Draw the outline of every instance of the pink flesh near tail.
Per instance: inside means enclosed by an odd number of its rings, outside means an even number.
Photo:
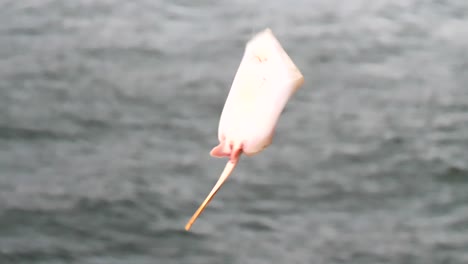
[[[220,177],[211,191],[197,210],[185,226],[185,230],[188,231],[213,198],[232,173],[238,163],[240,156],[242,152],[242,147],[237,148],[230,153],[222,152],[223,146],[223,142],[211,151],[212,156],[218,157],[222,157],[229,156],[230,158],[225,167]]]
[[[221,143],[215,147],[211,150],[210,154],[212,157],[221,158],[226,157],[230,157],[231,153],[223,150],[224,146],[224,143]]]
[[[213,157],[219,158],[230,157],[230,161],[234,161],[238,159],[242,151],[243,146],[241,145],[235,148],[233,144],[229,144],[228,146],[225,145],[228,144],[225,140],[222,140],[218,145],[211,150],[210,155]],[[225,148],[228,147],[228,150]]]

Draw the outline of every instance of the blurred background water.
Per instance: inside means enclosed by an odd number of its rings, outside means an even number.
[[[84,263],[88,264],[205,263],[346,263],[353,264],[388,263],[397,264],[468,263],[468,2],[464,0],[353,0],[236,1],[148,0],[123,1],[2,0],[0,4],[0,263]],[[219,116],[248,38],[270,26],[304,74],[306,82],[289,103],[281,119],[273,145],[260,155],[243,159],[233,175],[189,233],[182,228],[213,185],[224,166],[226,160],[212,159],[208,153],[217,143],[217,128]]]

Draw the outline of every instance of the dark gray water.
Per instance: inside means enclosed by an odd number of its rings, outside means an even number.
[[[86,264],[209,263],[420,264],[468,264],[468,2],[464,0],[365,0],[227,1],[177,1],[5,0],[0,2],[0,263],[81,263]],[[242,55],[245,42],[256,32],[270,26],[304,74],[306,83],[289,103],[281,119],[273,145],[260,155],[243,159],[235,173],[190,232],[183,231],[184,225],[211,188],[224,166],[225,160],[213,159],[207,154],[217,143],[218,118]]]

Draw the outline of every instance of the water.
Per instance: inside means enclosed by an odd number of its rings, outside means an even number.
[[[79,263],[88,264],[205,263],[342,263],[357,264],[390,263],[394,264],[468,263],[468,4],[467,0],[293,1],[149,1],[89,1],[5,0],[0,2],[0,263]],[[289,103],[281,119],[273,145],[260,155],[242,159],[234,174],[190,232],[182,231],[186,222],[211,188],[226,162],[207,155],[216,142],[218,118],[235,72],[241,59],[245,42],[256,32],[268,26],[272,29],[305,76],[305,84]]]

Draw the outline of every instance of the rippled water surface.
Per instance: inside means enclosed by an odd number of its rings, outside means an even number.
[[[117,1],[4,0],[0,2],[0,263],[78,263],[89,264],[204,263],[256,263],[397,264],[468,263],[468,4],[467,0],[437,1],[402,0],[218,1],[161,1],[155,0]],[[303,72],[306,82],[290,101],[280,121],[273,145],[260,155],[243,159],[231,178],[190,232],[182,231],[185,223],[211,188],[223,167],[226,160],[212,159],[208,153],[217,143],[218,118],[247,40],[265,27],[270,27]]]

